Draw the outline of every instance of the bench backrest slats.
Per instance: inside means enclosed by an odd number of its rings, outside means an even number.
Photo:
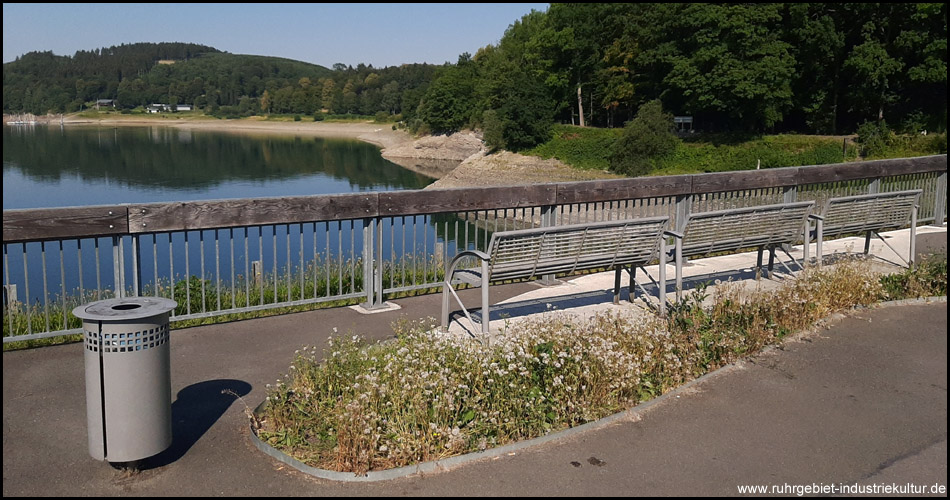
[[[802,240],[807,217],[815,203],[811,201],[761,206],[690,214],[684,232],[682,251],[684,256],[704,255],[717,252],[732,251],[747,248],[793,243]]]
[[[609,268],[625,265],[643,265],[658,257],[659,240],[669,224],[669,217],[648,218],[612,221],[588,224],[579,224],[499,232],[494,233],[489,244],[488,252],[491,256],[490,281],[536,277],[549,274],[568,273],[597,268]]]
[[[836,237],[846,234],[872,231],[877,232],[887,229],[896,229],[909,225],[912,210],[918,203],[923,190],[910,190],[893,192],[834,198],[827,200],[822,209],[824,237]]]

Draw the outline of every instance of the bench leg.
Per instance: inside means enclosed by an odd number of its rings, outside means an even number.
[[[620,293],[621,283],[621,277],[622,269],[618,267],[615,271],[615,281],[613,303],[615,304],[619,304]]]
[[[441,330],[444,332],[448,332],[448,324],[450,301],[450,293],[449,289],[451,286],[450,281],[443,282],[442,299],[441,326]]]
[[[871,230],[870,232],[869,230],[866,234],[864,250],[864,255],[869,255],[870,246],[872,234]]]
[[[809,264],[810,236],[811,232],[810,227],[810,222],[806,222],[803,237],[803,258],[802,265],[805,266]]]
[[[819,219],[816,223],[816,238],[817,242],[816,247],[816,262],[818,267],[821,267],[823,260],[823,220]]]
[[[764,247],[759,247],[758,250],[757,257],[756,272],[755,279],[758,280],[760,279],[763,262],[763,255]]]
[[[658,286],[659,290],[658,292],[660,316],[665,318],[666,314],[666,239],[661,237],[659,245],[659,255],[658,272],[659,282]]]
[[[683,260],[682,253],[682,241],[680,238],[676,238],[675,245],[675,267],[676,299],[679,303],[682,299],[683,288],[682,271],[682,264]]]
[[[769,249],[769,254],[768,273],[767,277],[771,279],[773,277],[773,273],[775,257],[775,246],[770,246]]]
[[[916,205],[912,208],[910,232],[910,243],[908,263],[911,269],[915,268],[916,252],[916,229],[918,213],[918,209]]]
[[[630,270],[628,271],[630,279],[628,289],[629,287],[629,299],[631,303],[634,301],[636,294],[636,287],[635,289],[636,281],[636,277],[637,269],[635,265],[631,265]]]
[[[482,269],[481,297],[482,301],[482,334],[489,334],[489,275],[488,262],[483,260],[481,265]]]

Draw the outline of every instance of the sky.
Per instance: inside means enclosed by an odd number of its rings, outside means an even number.
[[[509,25],[532,10],[546,11],[548,4],[514,4],[496,3],[474,4],[381,4],[361,3],[339,4],[280,4],[236,3],[202,4],[47,4],[3,3],[3,63],[9,62],[30,51],[51,51],[57,55],[74,55],[77,50],[86,50],[138,42],[181,42],[203,44],[231,53],[282,57],[318,64],[329,68],[337,62],[355,66],[359,63],[382,67],[411,63],[454,63],[464,51],[472,54],[485,45],[497,43]]]

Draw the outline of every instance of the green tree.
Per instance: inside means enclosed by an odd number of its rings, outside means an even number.
[[[653,169],[653,160],[672,153],[677,147],[680,141],[674,134],[674,123],[672,114],[663,111],[662,105],[658,99],[642,105],[635,118],[626,124],[621,136],[614,145],[610,161],[610,169],[615,172],[634,177],[648,174]]]
[[[445,67],[444,71],[429,87],[420,105],[419,116],[431,129],[435,133],[452,133],[460,130],[471,121],[475,106],[473,95],[474,89],[474,64],[468,54],[462,54],[457,65]]]
[[[321,102],[322,108],[329,113],[333,113],[335,109],[334,103],[335,91],[335,81],[331,78],[327,78],[324,83]],[[336,69],[336,65],[334,65],[334,69]]]
[[[265,89],[260,99],[260,108],[261,112],[266,114],[270,112],[271,100],[269,92]]]

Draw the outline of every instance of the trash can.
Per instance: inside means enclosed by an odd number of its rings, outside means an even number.
[[[83,320],[83,333],[89,451],[93,458],[116,463],[137,461],[160,453],[172,444],[169,314],[178,304],[172,300],[153,297],[132,297],[98,301],[74,308],[73,314]]]

